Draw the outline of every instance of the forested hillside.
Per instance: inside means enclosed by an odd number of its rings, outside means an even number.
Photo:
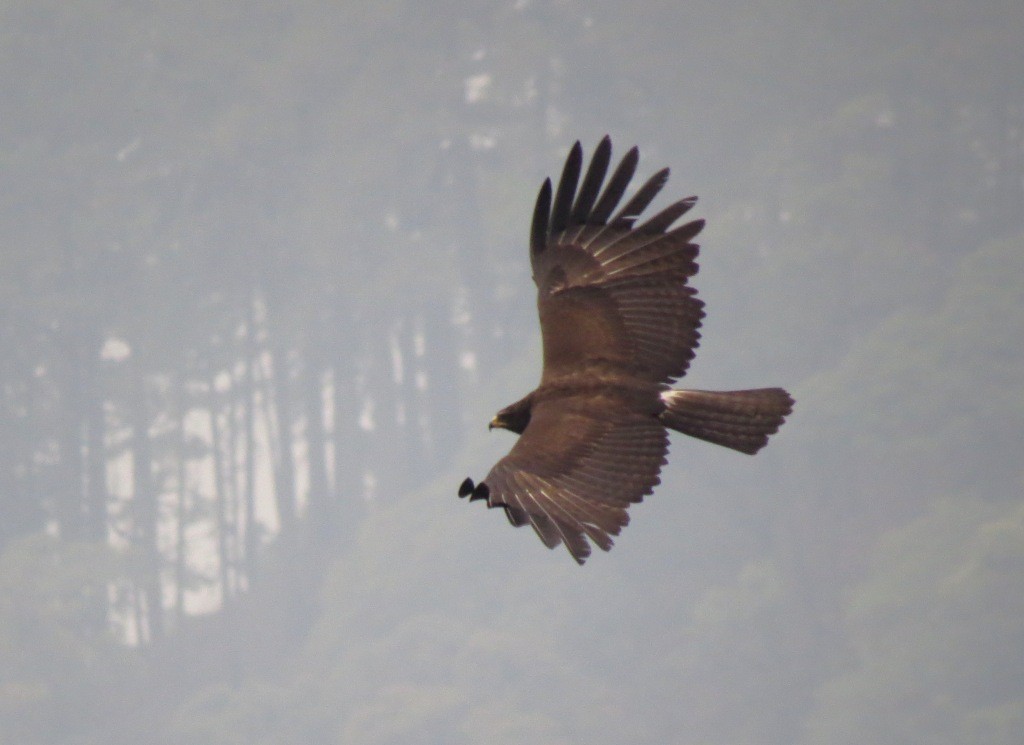
[[[199,2],[149,5],[98,0],[88,3],[0,2],[0,495],[0,745],[392,743],[689,743],[712,744],[1017,743],[1024,723],[1024,4],[1009,1],[717,2],[510,0],[494,3]],[[541,349],[526,244],[535,190],[578,138],[588,152],[608,132],[618,155],[639,144],[642,176],[672,166],[662,203],[698,193],[697,217],[707,218],[696,285],[708,306],[701,347],[686,386],[714,389],[785,385],[798,399],[794,416],[756,459],[674,435],[670,466],[611,551],[579,566],[454,491],[467,474],[479,478],[514,440],[485,428],[493,412],[535,387]]]

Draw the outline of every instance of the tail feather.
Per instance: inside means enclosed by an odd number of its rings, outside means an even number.
[[[754,454],[767,444],[768,436],[775,433],[792,410],[794,401],[785,390],[778,388],[720,392],[692,390],[667,390],[661,395],[667,409],[659,416],[665,426],[691,436],[749,454]]]

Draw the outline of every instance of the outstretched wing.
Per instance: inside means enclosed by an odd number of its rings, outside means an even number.
[[[705,225],[701,219],[671,229],[672,224],[696,203],[696,196],[677,201],[638,227],[633,225],[668,180],[669,169],[663,169],[650,178],[622,208],[615,212],[637,167],[638,151],[633,147],[605,183],[611,156],[611,143],[607,135],[598,145],[581,184],[582,150],[578,141],[570,152],[552,203],[552,183],[547,179],[540,190],[533,217],[530,246],[533,276],[538,288],[538,304],[544,347],[544,369],[542,381],[579,371],[593,364],[614,367],[653,382],[670,382],[684,374],[698,344],[703,304],[686,280],[697,272],[698,246],[691,241]]]
[[[539,402],[533,406],[529,425],[508,454],[493,467],[483,483],[477,486],[473,496],[486,496],[490,507],[503,507],[510,522],[516,526],[531,525],[544,543],[551,549],[563,542],[576,561],[582,564],[592,551],[587,538],[606,552],[612,547],[612,539],[628,522],[627,506],[640,501],[657,485],[668,447],[667,433],[656,418],[643,414],[611,395],[582,393],[572,397]]]

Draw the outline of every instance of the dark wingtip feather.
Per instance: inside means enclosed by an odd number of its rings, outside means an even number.
[[[551,215],[550,233],[555,234],[563,230],[568,226],[574,197],[582,166],[583,153],[581,143],[577,140],[570,150],[559,183],[555,197]]]
[[[522,527],[529,524],[529,519],[525,511],[520,508],[503,503],[497,505],[503,507],[507,518],[513,527]]]
[[[622,197],[636,170],[639,160],[639,150],[635,145],[627,152],[609,180],[597,204],[591,211],[587,219],[588,224],[604,224],[612,213]]]
[[[608,169],[611,157],[612,149],[610,137],[606,134],[596,148],[573,207],[570,220],[574,224],[582,224],[586,222],[592,208],[596,201]]]
[[[490,492],[490,490],[486,483],[482,482],[473,487],[469,500],[470,502],[482,499],[488,499]]]
[[[702,218],[687,223],[676,228],[671,231],[671,235],[681,241],[688,241],[697,236],[703,230],[706,220]]]
[[[638,231],[648,233],[655,234],[664,233],[679,218],[690,210],[697,203],[697,196],[690,196],[671,205],[660,212],[637,228]]]
[[[619,212],[612,221],[614,225],[629,228],[637,218],[657,195],[667,182],[670,174],[670,169],[666,167],[660,170],[648,179],[640,189]]]
[[[544,250],[547,242],[547,237],[551,206],[552,190],[551,180],[547,177],[539,191],[532,220],[530,241],[531,251],[535,253],[539,253]]]

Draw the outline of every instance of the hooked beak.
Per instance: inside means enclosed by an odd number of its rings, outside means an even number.
[[[500,428],[502,425],[498,416],[496,416],[488,423],[488,431],[492,430],[495,428]]]

